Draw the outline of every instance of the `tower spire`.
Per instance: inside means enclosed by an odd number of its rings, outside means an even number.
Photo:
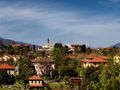
[[[49,37],[47,40],[48,45],[50,42]]]

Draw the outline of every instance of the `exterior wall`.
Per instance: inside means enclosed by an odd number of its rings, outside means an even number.
[[[55,67],[55,64],[52,64],[51,66],[51,70],[52,68],[54,71]]]
[[[34,63],[34,66],[37,73],[37,75],[43,75],[43,71],[41,69],[41,65],[38,63]]]
[[[120,65],[120,56],[116,56],[112,59],[114,59],[114,64],[117,63],[119,63]]]
[[[14,75],[15,73],[15,71],[13,70],[7,70],[7,73],[11,75]]]
[[[98,63],[94,63],[93,66],[95,67],[99,67],[100,64]]]
[[[43,86],[42,82],[44,81],[29,81],[30,86],[41,86],[42,87]]]
[[[101,65],[99,64],[104,64],[104,66],[107,66],[107,63],[92,63],[86,62],[88,63],[84,63],[82,64],[83,68],[86,68],[91,66],[95,67],[99,67]]]
[[[82,67],[83,65],[83,69],[84,68],[91,66],[92,66],[92,63],[86,62],[88,63],[83,63]]]
[[[53,71],[55,68],[55,64],[47,63],[33,63],[34,66],[37,73],[37,75],[41,75],[49,73],[53,73]]]

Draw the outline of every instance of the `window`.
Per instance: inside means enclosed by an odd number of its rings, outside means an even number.
[[[33,83],[33,81],[30,82]]]
[[[10,74],[10,71],[8,69],[7,73]]]

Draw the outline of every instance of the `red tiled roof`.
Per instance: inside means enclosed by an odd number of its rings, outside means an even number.
[[[7,69],[5,70],[10,69],[15,69],[15,67],[7,64],[1,64],[0,67],[0,69]]]
[[[85,62],[98,63],[107,63],[108,61],[103,58],[97,57],[94,58],[90,60],[91,59],[85,59],[81,60],[81,62]]]
[[[95,54],[90,54],[86,56],[88,57],[86,58],[92,58],[99,57],[104,59],[108,59],[108,57],[106,56],[99,56]]]
[[[42,78],[36,75],[32,75],[34,76],[28,78],[28,80],[42,80]]]
[[[30,61],[33,63],[50,63],[54,62],[53,59],[53,57],[40,57],[36,58]]]
[[[102,59],[104,58],[102,58],[97,57],[93,59],[92,62],[96,62],[105,63],[109,61]]]
[[[106,56],[99,56],[104,59],[108,59],[108,57]]]

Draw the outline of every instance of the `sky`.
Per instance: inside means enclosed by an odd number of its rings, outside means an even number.
[[[14,40],[24,42],[40,45],[43,45],[47,43],[47,39],[49,38],[51,43],[60,42],[60,41],[64,44],[86,44],[90,46],[97,47],[105,47],[113,45],[119,42],[120,42],[120,0],[0,0],[0,37]]]

